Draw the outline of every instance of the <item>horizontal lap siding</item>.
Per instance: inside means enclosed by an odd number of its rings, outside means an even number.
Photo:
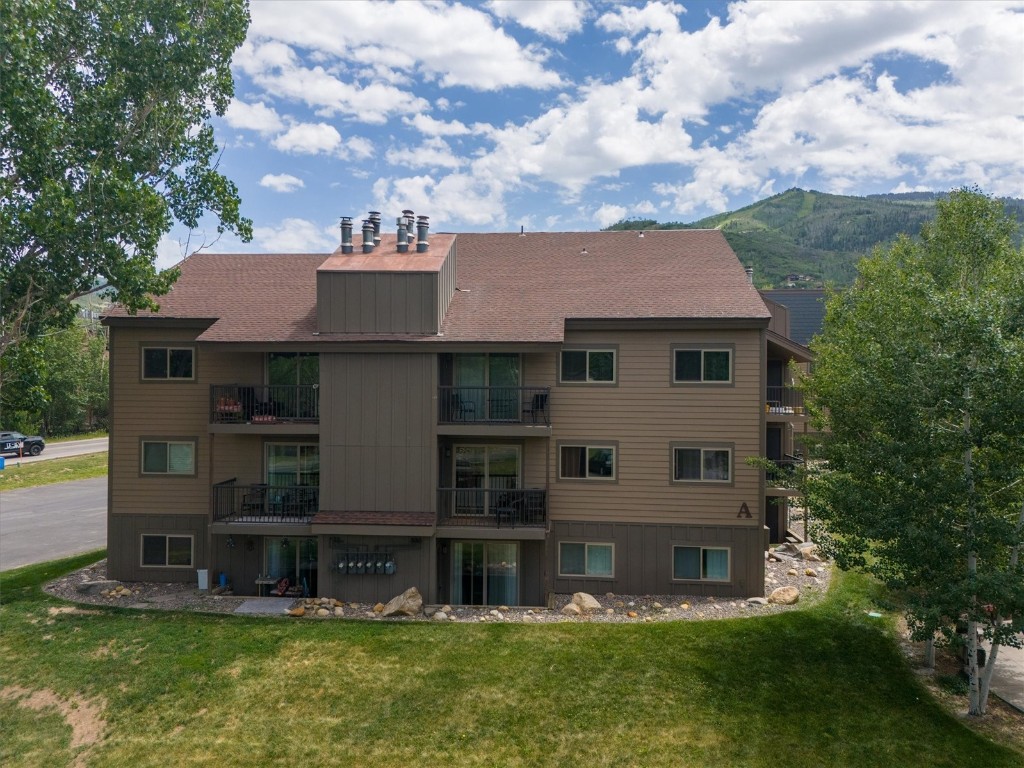
[[[551,398],[553,433],[551,441],[551,519],[632,520],[653,522],[724,523],[759,527],[760,470],[746,465],[746,457],[761,455],[761,411],[762,372],[760,331],[754,330],[700,331],[605,332],[581,331],[566,334],[566,346],[617,345],[617,386],[554,386]],[[731,344],[734,348],[734,386],[671,386],[672,344]],[[733,443],[733,481],[732,485],[682,485],[670,483],[671,462],[670,443],[691,442],[698,444]],[[558,481],[558,442],[610,442],[618,444],[617,482]],[[752,518],[737,518],[742,503],[746,503]]]
[[[111,378],[114,395],[111,401],[111,430],[110,449],[112,470],[110,482],[110,511],[114,514],[136,513],[157,515],[178,514],[207,515],[210,490],[208,417],[209,401],[209,386],[220,372],[199,345],[195,345],[194,365],[197,380],[184,382],[141,382],[141,349],[142,345],[191,344],[199,332],[195,329],[145,329],[111,328]],[[187,477],[140,476],[140,438],[144,437],[197,439],[196,475]]]

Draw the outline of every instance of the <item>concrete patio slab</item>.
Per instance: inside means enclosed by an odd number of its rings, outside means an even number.
[[[235,609],[234,613],[238,614],[253,615],[282,615],[287,610],[293,607],[297,600],[293,598],[271,597],[248,599]]]

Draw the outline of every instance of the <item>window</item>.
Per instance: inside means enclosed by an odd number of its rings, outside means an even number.
[[[732,350],[728,349],[674,349],[674,364],[673,381],[677,383],[728,383],[732,382],[731,369]]]
[[[160,474],[195,475],[195,453],[196,447],[194,441],[143,441],[141,450],[142,458],[142,474]]]
[[[691,546],[673,546],[673,578],[679,580],[729,581],[729,549]]]
[[[563,350],[561,356],[561,382],[568,383],[615,383],[615,350],[610,349],[593,350]]]
[[[614,574],[613,564],[614,558],[614,549],[613,544],[572,543],[564,542],[559,544],[559,576],[585,576],[611,578]]]
[[[611,446],[562,445],[560,449],[560,477],[564,479],[615,479],[615,460],[616,448]]]
[[[725,448],[673,447],[673,480],[677,481],[698,482],[731,482],[731,449]]]
[[[143,347],[142,352],[142,379],[149,379],[194,380],[194,366],[193,362],[194,350],[190,347]]]
[[[143,534],[141,545],[141,565],[145,567],[192,567],[193,561],[193,537],[189,535],[159,535]]]

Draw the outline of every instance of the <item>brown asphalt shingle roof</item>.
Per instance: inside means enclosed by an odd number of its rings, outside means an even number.
[[[563,339],[566,319],[679,319],[768,320],[769,312],[721,233],[715,230],[653,230],[640,237],[636,231],[613,232],[477,234],[457,234],[457,287],[439,336],[356,334],[316,335],[316,271],[333,254],[195,254],[181,263],[181,277],[168,295],[159,298],[161,318],[218,318],[199,338],[207,342],[286,342],[411,340],[457,342],[557,342]],[[450,236],[439,235],[431,243],[443,246]],[[110,317],[125,317],[123,310],[114,309]]]

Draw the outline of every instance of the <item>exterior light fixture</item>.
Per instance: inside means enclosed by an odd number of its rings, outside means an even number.
[[[236,545],[234,540],[232,536],[228,536],[225,544],[228,549],[234,549]]]

